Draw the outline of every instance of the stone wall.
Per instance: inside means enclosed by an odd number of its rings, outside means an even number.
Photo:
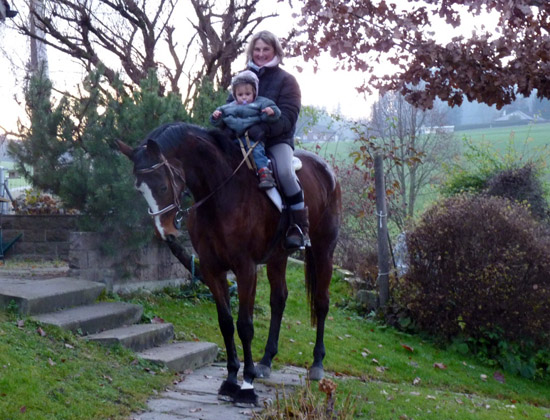
[[[1,219],[2,235],[3,243],[7,243],[21,234],[21,236],[6,253],[7,257],[19,257],[24,258],[68,261],[69,255],[69,234],[77,229],[77,216],[55,215],[6,215],[2,214]]]
[[[172,254],[169,249],[162,241],[154,239],[146,246],[138,250],[126,249],[118,249],[116,255],[106,256],[100,250],[101,236],[95,233],[78,231],[78,216],[58,215],[1,215],[2,234],[4,244],[21,234],[21,236],[6,253],[7,258],[25,258],[43,260],[61,260],[68,263],[70,276],[105,283],[110,291],[121,292],[132,291],[140,288],[157,289],[172,285],[177,285],[189,282],[190,274]],[[184,247],[191,249],[189,241]]]
[[[98,233],[82,232],[71,232],[70,237],[69,269],[71,277],[75,277],[105,283],[108,290],[121,293],[130,292],[142,288],[150,290],[158,289],[168,286],[173,286],[187,283],[190,279],[190,274],[184,267],[172,254],[169,249],[162,241],[154,239],[146,246],[137,250],[125,249],[118,249],[116,255],[105,255],[100,251],[101,237]]]

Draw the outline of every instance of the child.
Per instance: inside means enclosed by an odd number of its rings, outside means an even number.
[[[274,122],[280,117],[281,112],[274,102],[269,99],[257,95],[259,82],[257,77],[251,70],[246,70],[236,75],[233,79],[231,84],[234,101],[217,108],[211,115],[210,120],[213,125],[220,128],[225,128],[233,138],[243,135],[250,127],[261,122]],[[272,173],[268,167],[268,162],[263,143],[263,139],[259,139],[250,137],[251,143],[258,143],[253,150],[252,154],[258,170],[259,181],[259,189],[266,190],[275,186],[275,182]]]

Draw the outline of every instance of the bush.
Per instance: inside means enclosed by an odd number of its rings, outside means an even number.
[[[110,252],[116,250],[122,244],[131,244],[137,247],[149,241],[152,235],[152,225],[147,214],[147,206],[143,201],[136,205],[136,200],[141,200],[135,190],[131,162],[119,153],[114,140],[121,139],[134,147],[152,129],[164,123],[189,119],[179,96],[170,93],[164,96],[159,96],[159,82],[153,73],[130,92],[121,82],[106,88],[104,79],[100,73],[90,73],[84,81],[78,97],[65,95],[56,102],[52,96],[52,85],[48,79],[40,75],[31,78],[26,89],[26,103],[31,125],[21,128],[22,142],[12,142],[10,149],[18,170],[30,181],[34,188],[59,197],[65,207],[75,209],[80,212],[79,224],[81,229],[103,233],[104,240],[102,244],[104,251]]]
[[[528,164],[521,168],[505,170],[498,173],[487,181],[486,190],[487,195],[504,197],[519,203],[524,203],[528,205],[531,212],[537,219],[542,220],[548,219],[549,211],[544,189],[541,181],[541,177],[536,168],[532,164]]]
[[[487,337],[487,333],[498,333],[498,340],[520,343],[533,343],[536,349],[549,344],[550,316],[550,237],[538,222],[532,218],[526,208],[500,197],[457,195],[428,210],[419,223],[407,236],[410,264],[408,272],[400,282],[397,298],[410,312],[415,322],[421,329],[448,339],[460,336],[479,342]]]

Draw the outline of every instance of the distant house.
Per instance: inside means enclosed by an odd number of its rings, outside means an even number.
[[[508,113],[504,110],[502,116],[494,120],[495,122],[516,121],[525,121],[523,122],[533,121],[535,118],[519,110]],[[537,116],[537,121],[539,121],[543,120],[542,118],[538,117]]]
[[[423,134],[440,134],[451,133],[455,131],[455,126],[453,125],[446,125],[444,126],[434,126],[430,127],[426,126],[422,126],[420,129],[420,133]]]

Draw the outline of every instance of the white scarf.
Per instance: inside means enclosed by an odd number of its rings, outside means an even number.
[[[280,59],[276,54],[271,61],[262,66],[261,67],[256,65],[253,61],[254,60],[250,60],[248,64],[248,67],[253,69],[257,71],[264,67],[275,67],[280,64]]]

